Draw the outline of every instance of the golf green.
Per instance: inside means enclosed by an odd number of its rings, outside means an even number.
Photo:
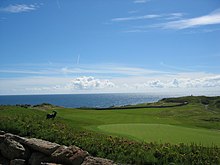
[[[180,143],[195,143],[200,144],[200,143],[206,146],[209,146],[213,144],[218,145],[220,145],[220,131],[208,130],[209,129],[199,128],[191,128],[173,125],[161,124],[110,124],[108,125],[101,125],[97,127],[100,131],[106,132],[110,133],[129,137],[138,140],[148,142],[167,142],[175,144]]]

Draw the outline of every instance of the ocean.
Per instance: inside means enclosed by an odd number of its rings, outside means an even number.
[[[29,104],[34,105],[44,103],[49,103],[54,105],[66,107],[70,108],[89,107],[96,107],[101,108],[113,106],[131,105],[136,104],[150,102],[154,102],[168,96],[155,95],[143,94],[138,93],[138,94],[134,93],[132,94],[70,94],[48,95],[16,95],[4,96],[0,96],[0,105],[8,105],[25,104]]]

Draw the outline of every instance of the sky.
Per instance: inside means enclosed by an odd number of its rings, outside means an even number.
[[[107,93],[137,93],[142,92],[152,94],[211,95],[220,95],[220,0],[214,0],[129,0],[15,0],[0,0],[0,95],[47,94]]]

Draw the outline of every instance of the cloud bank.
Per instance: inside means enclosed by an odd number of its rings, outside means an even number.
[[[186,89],[193,88],[197,89],[206,88],[206,89],[213,88],[220,88],[220,75],[216,76],[215,76],[196,78],[176,78],[166,79],[164,80],[158,79],[147,81],[145,82],[147,83],[139,83],[135,85],[139,87],[140,88],[156,88],[161,89],[159,88],[169,89],[173,88]]]
[[[141,92],[150,93],[173,93],[192,94],[196,93],[200,95],[205,94],[220,94],[220,75],[216,75],[203,73],[182,73],[180,74],[170,75],[166,75],[151,77],[137,77],[137,76],[114,78],[109,79],[105,78],[100,79],[92,76],[82,76],[73,78],[69,77],[66,78],[62,77],[28,77],[22,78],[4,79],[0,78],[0,94],[46,94],[50,93],[53,94],[88,93],[107,93],[111,92],[116,93]]]
[[[72,83],[72,87],[75,89],[80,90],[90,90],[99,89],[114,88],[115,86],[115,84],[108,80],[102,80],[93,78],[95,77],[89,76],[90,77],[82,76],[84,77],[79,77],[74,79],[71,83]]]
[[[176,69],[172,68],[173,72],[169,72],[158,70],[150,70],[146,68],[139,68],[114,65],[87,66],[76,68],[68,66],[64,67],[55,65],[50,68],[46,67],[46,68],[28,70],[28,65],[26,68],[22,65],[23,70],[16,69],[16,66],[10,66],[11,70],[4,69],[0,69],[0,94],[45,94],[52,93],[50,94],[92,93],[107,93],[112,92],[116,93],[141,92],[158,92],[156,93],[164,92],[168,93],[173,92],[187,93],[191,94],[191,90],[203,94],[201,91],[220,94],[220,75],[212,73],[189,71],[179,68]]]

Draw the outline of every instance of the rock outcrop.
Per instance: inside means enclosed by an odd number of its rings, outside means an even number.
[[[113,165],[114,163],[113,161],[106,159],[96,157],[92,157],[88,152],[83,150],[78,147],[73,145],[71,146],[66,146],[39,139],[33,138],[26,138],[15,135],[8,133],[3,132],[5,131],[0,131],[0,165],[59,165],[98,165]]]

